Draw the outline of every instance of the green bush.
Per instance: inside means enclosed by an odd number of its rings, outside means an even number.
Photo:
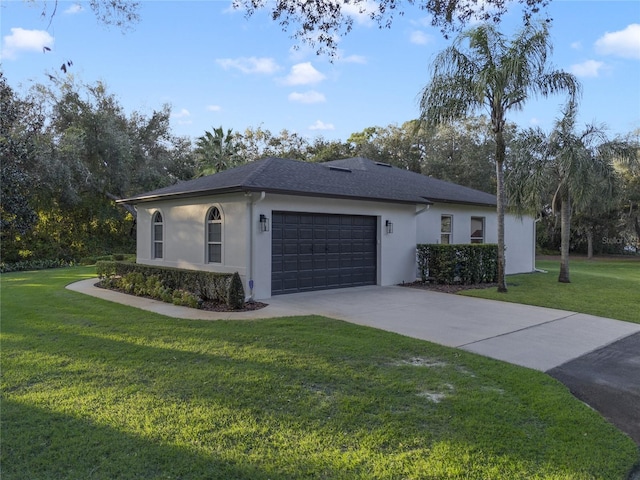
[[[432,244],[422,244],[417,246],[418,256],[418,264],[423,283],[431,280],[439,284],[466,284],[491,283],[497,281],[497,244],[466,244],[454,245]]]
[[[62,259],[40,259],[38,260],[27,260],[8,263],[0,262],[0,273],[6,273],[20,271],[41,270],[45,269],[58,268],[73,266],[75,262]]]
[[[230,283],[227,296],[227,304],[230,308],[235,309],[239,309],[243,307],[245,298],[245,294],[242,282],[238,273],[239,272],[235,272],[232,277]]]
[[[78,263],[82,265],[93,265],[100,261],[121,261],[136,262],[136,255],[134,254],[117,253],[115,254],[108,255],[90,256],[84,257],[80,259]]]
[[[172,303],[176,305],[182,306],[186,306],[192,308],[197,308],[199,304],[199,300],[197,296],[196,296],[190,292],[183,290],[174,290],[172,296]]]
[[[125,283],[120,288],[130,293],[150,296],[164,301],[175,302],[174,291],[185,291],[194,297],[196,306],[199,299],[221,303],[228,303],[232,274],[191,270],[145,265],[121,261],[97,261],[96,266],[96,271],[99,277],[114,282],[110,279],[118,278]],[[186,303],[193,304],[192,299],[184,299]],[[242,299],[244,302],[244,291],[242,291]]]

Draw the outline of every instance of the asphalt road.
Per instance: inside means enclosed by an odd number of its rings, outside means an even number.
[[[626,433],[640,446],[640,333],[636,333],[549,370],[547,373],[567,386],[573,395],[593,408],[621,430]]]

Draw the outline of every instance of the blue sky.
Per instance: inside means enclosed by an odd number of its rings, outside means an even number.
[[[296,42],[263,12],[247,20],[241,12],[233,12],[228,1],[141,1],[141,21],[126,33],[99,24],[86,3],[60,0],[53,22],[41,17],[42,4],[0,0],[1,67],[11,87],[22,93],[36,82],[47,83],[46,73],[56,71],[65,60],[73,61],[70,71],[81,82],[103,81],[128,112],[135,110],[148,114],[168,102],[172,108],[172,128],[174,133],[195,138],[218,125],[238,131],[260,126],[276,133],[283,128],[309,138],[347,139],[351,133],[376,125],[400,124],[418,116],[418,94],[428,80],[430,61],[452,41],[444,39],[423,11],[410,6],[403,17],[396,17],[391,29],[380,30],[363,16],[355,15],[354,31],[339,40],[339,58],[333,61],[305,46],[295,49]],[[578,1],[552,0],[548,11],[553,20],[551,30],[554,52],[551,61],[555,67],[576,74],[584,87],[579,118],[581,123],[607,124],[610,135],[624,134],[640,128],[640,1]],[[537,125],[548,131],[559,114],[564,98],[559,96],[544,100],[532,99],[524,110],[508,117],[522,127]],[[511,34],[521,26],[520,6],[514,5],[502,24],[504,33]],[[51,48],[51,52],[43,53],[43,46]]]

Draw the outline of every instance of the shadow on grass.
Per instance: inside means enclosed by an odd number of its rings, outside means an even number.
[[[128,479],[151,478],[264,479],[272,477],[271,473],[262,471],[254,464],[240,465],[215,454],[200,455],[185,447],[166,445],[119,431],[111,427],[97,424],[89,420],[52,412],[39,408],[4,399],[2,403],[2,480],[45,479]]]
[[[14,312],[3,321],[3,479],[134,478],[281,479],[294,478],[532,478],[620,478],[629,457],[628,446],[580,403],[567,401],[570,397],[542,374],[400,336],[318,317],[307,317],[248,322],[217,322],[177,321],[73,294],[51,284],[39,297],[20,289],[8,290],[5,307]],[[409,366],[405,361],[415,356],[446,365],[432,368]],[[446,393],[441,403],[427,401],[425,394]]]

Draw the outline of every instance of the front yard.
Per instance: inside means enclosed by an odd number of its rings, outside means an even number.
[[[536,267],[549,272],[507,276],[508,293],[504,294],[498,293],[495,288],[487,289],[466,290],[460,294],[471,296],[561,309],[633,322],[640,323],[640,257],[619,259],[611,258],[597,258],[592,260],[577,257],[570,260],[571,283],[565,284],[557,282],[559,270],[559,259],[537,260]]]
[[[624,479],[638,458],[637,446],[547,375],[430,343],[316,316],[249,321],[194,321],[176,320],[64,290],[65,284],[94,275],[92,268],[72,268],[9,274],[2,276],[2,361],[1,446],[3,479],[149,479],[153,478],[228,479]]]

